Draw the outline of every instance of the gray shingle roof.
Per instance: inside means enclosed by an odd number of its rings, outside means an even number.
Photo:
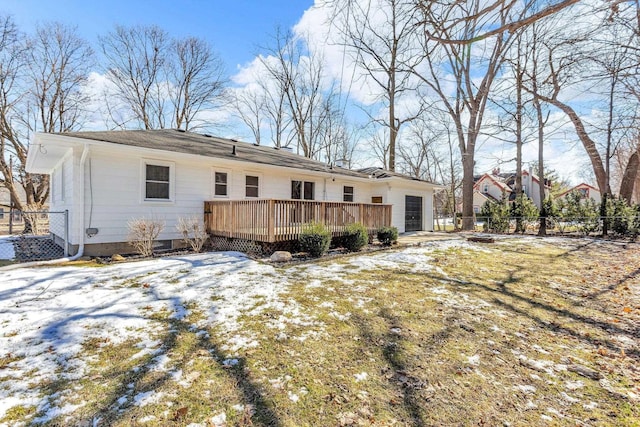
[[[328,172],[340,175],[361,178],[385,178],[396,176],[411,180],[417,179],[376,168],[370,168],[358,170],[353,170],[337,167],[332,168],[328,165],[290,152],[284,149],[280,149],[206,135],[172,129],[161,130],[137,130],[74,132],[58,134],[66,136],[150,149],[166,151],[261,164],[270,165],[321,172]]]

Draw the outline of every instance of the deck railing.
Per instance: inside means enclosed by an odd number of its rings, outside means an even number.
[[[326,225],[334,237],[342,234],[346,225],[358,222],[363,224],[372,233],[382,226],[391,226],[392,205],[320,201],[263,199],[251,200],[206,201],[204,205],[204,217],[207,230],[210,235],[264,242],[275,242],[297,240],[305,225],[311,222],[319,222]]]

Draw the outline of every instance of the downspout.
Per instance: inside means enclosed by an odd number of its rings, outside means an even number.
[[[74,261],[82,257],[84,253],[85,239],[85,232],[84,228],[85,222],[85,165],[89,152],[89,146],[85,143],[83,146],[83,151],[81,156],[79,169],[81,173],[81,176],[79,182],[79,197],[80,199],[79,204],[80,208],[78,213],[79,217],[77,223],[80,223],[80,228],[79,239],[80,239],[78,251],[75,255],[62,260],[58,260],[59,262]]]

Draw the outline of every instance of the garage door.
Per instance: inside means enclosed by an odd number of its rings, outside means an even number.
[[[418,231],[422,230],[422,197],[410,196],[405,196],[405,231]]]

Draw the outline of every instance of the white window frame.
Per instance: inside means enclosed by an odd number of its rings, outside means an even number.
[[[482,191],[484,195],[485,194],[489,193],[489,184],[485,183],[483,183]]]
[[[254,200],[259,198],[262,197],[262,190],[263,186],[262,184],[263,178],[262,174],[249,171],[244,173],[244,178],[243,182],[244,190],[244,197],[247,199],[252,199]],[[247,196],[246,193],[247,184],[246,186],[246,180],[248,176],[253,177],[257,177],[258,179],[258,184],[257,188],[258,190],[258,194],[256,197],[252,196]]]
[[[140,165],[140,188],[141,202],[145,204],[160,204],[175,203],[175,162],[152,159],[142,159]],[[146,165],[156,166],[169,167],[169,198],[167,199],[146,198]]]
[[[300,193],[301,198],[299,199],[292,199],[290,200],[315,201],[316,199],[316,190],[317,184],[316,182],[312,180],[308,180],[304,178],[290,178],[290,190],[291,192],[291,187],[294,181],[301,182],[301,190],[300,188],[301,194]],[[312,198],[310,199],[305,198],[306,193],[305,192],[305,183],[309,183],[313,184],[313,191]]]
[[[227,169],[220,168],[212,169],[211,176],[211,194],[213,198],[220,199],[228,199],[231,197],[232,189],[232,175],[231,170]],[[216,186],[215,177],[216,173],[225,173],[227,176],[227,195],[216,195]]]
[[[355,202],[355,186],[353,185],[343,185],[343,202],[351,202],[351,203]],[[352,199],[353,200],[349,201],[344,200],[347,194],[350,194]],[[348,193],[345,191],[347,187],[351,188],[351,193]]]

